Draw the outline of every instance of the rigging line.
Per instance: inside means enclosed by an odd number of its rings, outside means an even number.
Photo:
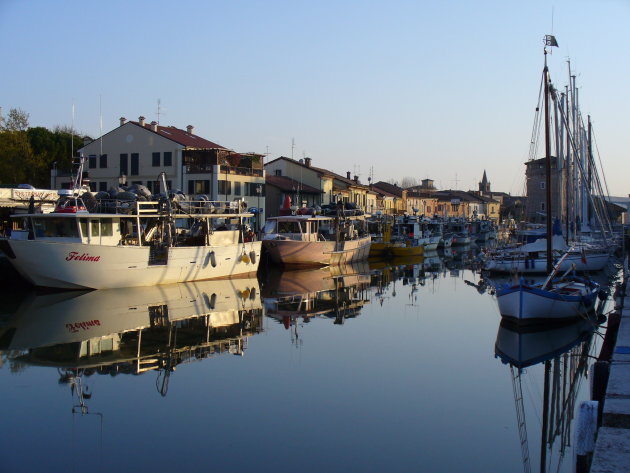
[[[605,221],[600,214],[598,207],[595,203],[591,192],[589,192],[588,195],[589,200],[595,211],[598,220],[602,225]],[[583,164],[580,159],[575,159],[574,162],[576,162],[580,177],[582,182],[585,182],[586,170],[585,172]],[[579,156],[578,150],[575,141],[575,137],[569,134],[569,141],[575,155]],[[601,232],[605,243],[608,244],[608,241],[603,231]],[[562,115],[565,125],[569,123],[566,116]],[[552,91],[552,96],[555,96],[555,91],[556,90]]]
[[[542,99],[544,84],[544,73],[541,77],[539,88],[539,92],[536,109],[533,128],[530,140],[529,160],[533,160],[537,150],[538,139],[540,132],[541,115],[540,111]]]
[[[598,147],[597,140],[594,134],[593,135],[593,141],[595,145],[596,152],[600,165],[600,169],[602,172],[604,183],[606,190],[606,194],[610,199],[610,195],[608,186],[605,174],[603,171],[603,165],[601,159],[601,155]]]

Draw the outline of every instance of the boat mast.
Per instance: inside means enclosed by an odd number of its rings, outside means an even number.
[[[550,93],[549,74],[547,64],[547,51],[545,47],[544,51],[545,63],[543,71],[544,87],[545,139],[546,171],[546,206],[547,246],[547,273],[550,274],[553,269],[552,240],[551,196],[551,147],[550,128],[549,97]],[[548,42],[546,37],[546,43]]]

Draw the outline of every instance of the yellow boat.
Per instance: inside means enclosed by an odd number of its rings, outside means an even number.
[[[393,244],[390,249],[391,253],[394,257],[407,256],[422,256],[424,253],[424,246],[420,244],[421,245],[412,245],[412,240],[407,240],[406,242],[402,242]]]

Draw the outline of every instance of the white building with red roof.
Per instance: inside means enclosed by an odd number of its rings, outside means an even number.
[[[165,171],[170,190],[180,190],[189,194],[206,194],[213,200],[226,200],[243,199],[251,206],[257,206],[257,202],[264,196],[264,181],[263,155],[254,153],[239,153],[195,134],[193,126],[187,126],[185,130],[170,126],[163,126],[155,122],[147,123],[144,117],[139,117],[138,121],[131,121],[121,118],[119,126],[78,150],[84,156],[88,157],[86,169],[92,191],[99,191],[123,184],[143,184],[153,192],[160,192],[158,176]],[[64,182],[52,182],[53,188],[61,188]]]

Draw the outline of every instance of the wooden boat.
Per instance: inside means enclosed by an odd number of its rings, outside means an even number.
[[[352,218],[314,215],[287,215],[268,218],[264,228],[262,238],[264,249],[274,263],[282,265],[317,266],[343,264],[363,260],[368,257],[371,245],[371,237],[365,230],[363,217],[357,216]]]

